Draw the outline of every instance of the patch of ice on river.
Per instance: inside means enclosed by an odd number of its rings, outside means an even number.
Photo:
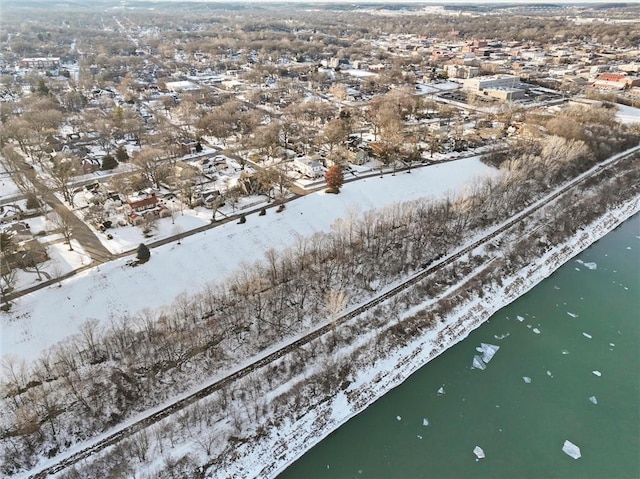
[[[574,269],[577,271],[581,271],[580,268],[575,267]]]
[[[565,440],[564,444],[562,449],[566,454],[575,459],[579,459],[581,456],[580,448],[578,446],[567,440]]]
[[[479,355],[475,355],[473,359],[472,368],[477,369],[483,370],[486,369],[486,365],[483,361],[481,357]]]
[[[613,343],[609,343],[609,346],[614,347],[615,347],[615,344]]]
[[[481,347],[482,356],[482,360],[486,363],[487,363],[493,358],[495,354],[500,348],[499,346],[486,343],[481,343],[480,349]]]
[[[570,312],[567,311],[567,314],[572,317],[575,318],[579,317],[578,316],[577,314]]]
[[[423,418],[423,420],[422,425],[426,427],[429,425],[429,420],[427,418]]]
[[[552,377],[554,376],[552,375],[551,371],[547,370],[547,372],[546,370],[547,376]]]
[[[401,416],[398,416],[396,417],[397,421],[401,421],[402,417],[401,419]]]
[[[558,290],[560,289],[560,287],[556,285],[554,285],[553,289]]]
[[[424,438],[420,435],[417,435],[417,438],[421,440]]]
[[[563,350],[561,351],[562,355],[566,355],[570,354],[568,350]]]
[[[595,376],[599,377],[601,376],[601,372],[596,370],[592,371],[592,372]]]
[[[589,396],[589,401],[593,403],[595,405],[599,404],[598,403],[597,398],[595,396],[591,396],[590,398]]]
[[[519,315],[517,315],[516,318],[518,321],[522,322],[526,319],[525,318]]]
[[[440,396],[445,394],[444,385],[438,389],[437,394],[438,395]]]
[[[530,379],[532,378],[524,376],[523,379],[525,383],[530,384],[532,380]]]
[[[585,267],[591,270],[596,270],[597,268],[597,264],[594,262],[585,262],[581,260],[577,260],[575,261],[581,264]]]
[[[581,333],[583,334],[583,336],[589,339],[592,339],[592,336],[589,334],[585,332]]]
[[[510,335],[510,333],[504,333],[506,334],[498,335],[494,335],[494,338],[500,340],[504,339]]]
[[[528,323],[527,328],[531,329],[532,327],[533,326],[529,324]]]
[[[540,330],[537,328],[533,328],[533,332],[536,334],[540,334]]]
[[[476,446],[473,451],[474,454],[476,455],[477,459],[481,459],[485,458],[485,454],[482,448],[478,446]]]

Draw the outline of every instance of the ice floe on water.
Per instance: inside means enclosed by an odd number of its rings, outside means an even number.
[[[596,376],[600,377],[601,376],[601,372],[596,370],[592,371],[592,373]]]
[[[614,347],[615,347],[615,344],[613,343],[609,343],[609,346]]]
[[[540,330],[537,328],[533,328],[533,332],[536,334],[540,334]]]
[[[483,370],[486,369],[486,365],[483,361],[481,357],[479,355],[475,355],[473,359],[472,368],[477,369]]]
[[[437,394],[438,395],[440,396],[445,394],[444,385],[438,389]]]
[[[477,446],[473,449],[473,453],[476,455],[477,459],[481,459],[485,458],[485,454],[482,448],[478,446]]]
[[[402,417],[401,419],[401,416],[398,416],[396,417],[397,421],[401,421]]]
[[[547,376],[551,377],[552,379],[553,377],[553,376],[551,372],[552,371],[547,370],[546,372]]]
[[[424,438],[420,435],[417,435],[417,438],[421,440]]]
[[[580,448],[578,446],[567,440],[565,440],[564,444],[562,449],[566,454],[575,459],[579,459],[581,456]]]
[[[517,315],[516,318],[518,321],[522,322],[526,319],[525,318],[519,315]]]
[[[592,339],[592,336],[589,334],[585,332],[581,333],[583,334],[583,336],[589,339]]]
[[[524,376],[523,379],[525,383],[530,384],[532,380],[531,379],[530,377]]]
[[[572,317],[575,318],[579,317],[578,316],[577,314],[570,312],[567,311],[567,314]]]
[[[568,350],[563,350],[561,351],[562,355],[566,355],[570,354]]]
[[[597,398],[595,396],[591,396],[590,398],[589,396],[589,401],[596,405],[598,404]]]
[[[481,343],[480,349],[481,348],[483,354],[482,358],[485,363],[488,363],[493,357],[500,347],[499,346],[485,343]]]
[[[507,333],[499,335],[494,335],[494,338],[500,340],[504,339],[510,335],[511,334],[507,332]]]
[[[575,261],[581,264],[587,268],[591,270],[596,270],[597,268],[597,264],[594,262],[585,262],[581,260],[577,260]]]
[[[486,368],[486,364],[494,357],[495,353],[499,350],[499,346],[486,343],[481,343],[481,345],[475,349],[483,355],[474,355],[472,367],[476,369],[484,370]]]
[[[422,425],[426,427],[429,425],[429,420],[427,418],[423,418],[423,420]]]

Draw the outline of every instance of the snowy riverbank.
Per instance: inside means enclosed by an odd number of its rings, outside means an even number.
[[[452,346],[467,337],[469,333],[484,323],[496,312],[530,290],[565,263],[628,219],[640,210],[640,197],[636,197],[598,219],[587,228],[582,229],[566,242],[553,248],[528,267],[519,271],[516,275],[504,280],[501,287],[494,286],[481,298],[476,297],[450,315],[447,321],[440,323],[426,335],[397,350],[393,355],[364,371],[359,371],[353,383],[345,390],[298,419],[270,432],[259,440],[250,442],[238,447],[237,452],[240,460],[223,470],[218,469],[215,474],[220,477],[275,477],[316,444],[389,391],[399,385],[420,368]],[[404,313],[403,317],[408,317],[423,306],[419,305]],[[443,333],[445,341],[441,342]]]

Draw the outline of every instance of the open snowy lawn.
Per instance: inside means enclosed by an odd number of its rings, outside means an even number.
[[[181,240],[182,244],[173,243],[154,249],[149,263],[134,268],[126,266],[126,259],[121,259],[81,273],[63,282],[61,287],[53,286],[19,298],[10,312],[0,315],[2,355],[13,354],[29,359],[37,357],[42,350],[77,332],[80,325],[89,319],[96,319],[106,326],[126,314],[134,314],[145,308],[155,308],[171,302],[182,292],[196,292],[207,281],[220,282],[237,270],[243,262],[250,263],[262,258],[265,251],[271,248],[278,250],[293,244],[298,236],[308,236],[316,232],[329,230],[335,220],[356,211],[363,212],[397,202],[426,197],[436,198],[462,191],[465,184],[477,177],[497,172],[473,158],[413,170],[411,174],[399,173],[395,176],[374,177],[346,184],[339,195],[315,193],[289,203],[281,214],[269,209],[267,216],[249,215],[244,225],[233,222]]]
[[[182,212],[176,210],[173,217],[158,219],[150,235],[146,238],[140,226],[128,226],[111,228],[103,232],[98,231],[92,228],[103,245],[112,253],[117,254],[129,251],[135,250],[140,243],[150,243],[188,231],[209,224],[211,219],[211,211],[203,208],[198,208],[194,210],[185,210]],[[107,234],[111,234],[112,239],[108,239]]]
[[[3,164],[0,162],[0,203],[3,200],[13,196],[20,195],[21,193],[20,191],[13,181],[10,174],[6,170]]]

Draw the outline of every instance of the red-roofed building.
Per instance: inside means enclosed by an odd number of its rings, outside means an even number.
[[[636,77],[628,76],[622,73],[610,73],[606,72],[608,73],[603,73],[598,76],[595,82],[596,86],[601,85],[606,86],[607,81],[612,84],[616,84],[622,87],[628,86],[629,87],[640,86],[640,77]]]
[[[608,73],[603,73],[598,76],[596,80],[609,81],[616,82],[620,82],[625,79],[626,75],[624,74],[615,73],[611,73],[607,72]]]
[[[157,205],[158,199],[153,192],[149,197],[145,198],[132,200],[128,200],[127,203],[132,211],[139,212],[144,211],[148,209],[153,208]]]

